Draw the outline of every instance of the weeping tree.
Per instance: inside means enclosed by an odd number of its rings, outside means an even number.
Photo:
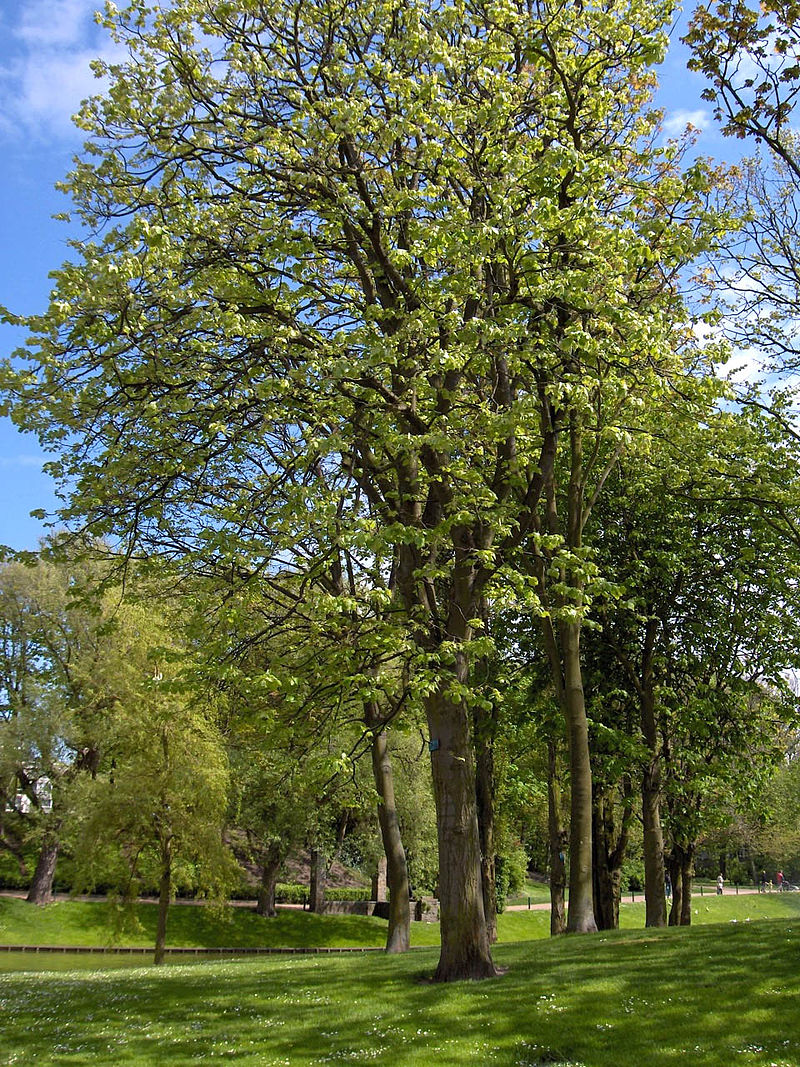
[[[26,560],[6,563],[0,569],[0,623],[2,646],[0,657],[0,769],[4,794],[4,836],[21,861],[34,848],[38,851],[27,900],[41,905],[50,901],[63,835],[74,815],[75,791],[81,777],[96,777],[108,745],[110,719],[117,708],[131,698],[126,666],[132,641],[150,629],[144,617],[135,618],[120,602],[120,591],[102,584],[108,569],[77,559],[54,542]]]
[[[124,905],[135,900],[140,892],[155,889],[159,895],[153,961],[160,965],[165,957],[170,903],[179,888],[222,899],[236,878],[236,867],[222,838],[229,786],[229,764],[223,741],[206,695],[193,691],[180,676],[180,655],[171,641],[162,644],[138,645],[128,662],[137,699],[116,708],[109,739],[109,759],[99,775],[83,785],[79,819],[74,834],[78,887],[92,889],[99,881],[116,889]],[[171,643],[167,664],[157,659]]]
[[[474,665],[492,650],[483,629],[482,604],[509,597],[532,605],[542,618],[553,682],[567,725],[572,782],[570,930],[591,930],[591,785],[579,637],[595,577],[583,543],[593,504],[648,405],[682,369],[676,330],[686,318],[676,291],[681,270],[703,242],[705,174],[699,165],[683,173],[676,148],[654,148],[650,68],[664,53],[670,5],[628,0],[578,6],[546,0],[398,5],[387,0],[174,3],[162,9],[138,0],[104,19],[129,61],[98,67],[111,89],[85,105],[79,119],[90,146],[65,184],[94,239],[83,240],[58,274],[49,311],[26,321],[34,336],[25,368],[5,372],[19,424],[38,431],[69,488],[64,518],[121,539],[129,556],[155,553],[232,576],[267,576],[292,551],[299,573],[317,575],[335,552],[388,561],[388,602],[415,652],[410,662],[424,699],[438,818],[442,943],[437,980],[493,976],[484,910],[472,738],[475,709]]]

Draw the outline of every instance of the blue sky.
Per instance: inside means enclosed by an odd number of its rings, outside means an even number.
[[[111,54],[111,44],[92,18],[99,0],[0,0],[0,233],[0,303],[20,314],[36,313],[45,309],[50,289],[48,274],[69,256],[68,240],[76,232],[50,216],[68,208],[68,200],[53,187],[69,171],[73,155],[80,150],[81,136],[69,121],[82,99],[100,87],[88,67],[92,57]],[[34,549],[45,531],[42,523],[28,516],[33,508],[53,509],[57,505],[52,482],[40,469],[45,459],[34,437],[18,433],[8,419],[0,419],[0,544],[17,549]],[[680,133],[687,121],[703,130],[699,146],[704,153],[721,159],[735,147],[723,140],[714,126],[709,107],[700,97],[704,83],[700,76],[686,71],[684,51],[673,34],[674,45],[662,70],[659,102],[666,112],[665,130],[670,136]],[[23,333],[0,323],[0,352],[5,356],[24,341]]]

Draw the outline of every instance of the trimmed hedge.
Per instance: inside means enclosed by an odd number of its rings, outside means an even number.
[[[297,904],[307,904],[309,899],[309,889],[307,885],[299,884],[277,883],[275,897],[276,903]],[[371,890],[364,888],[339,888],[325,887],[325,899],[332,901],[344,901],[371,900]]]

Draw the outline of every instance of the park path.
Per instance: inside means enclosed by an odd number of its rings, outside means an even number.
[[[505,911],[546,910],[550,910],[550,902],[538,902],[538,903],[507,905]],[[733,887],[724,889],[722,895],[726,896],[737,895],[758,894],[759,890],[754,887]],[[633,893],[627,892],[622,894],[621,901],[622,905],[630,903],[645,903],[644,893]],[[693,890],[692,897],[697,898],[704,896],[716,896],[716,890],[712,887],[703,887],[703,894],[698,890]],[[771,891],[777,893],[777,889]]]

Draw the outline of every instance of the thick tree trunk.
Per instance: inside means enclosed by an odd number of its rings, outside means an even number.
[[[493,706],[491,712],[476,710],[474,716],[474,728],[476,759],[476,798],[481,860],[482,891],[487,933],[491,945],[497,940],[497,917],[498,909],[496,879],[494,746],[496,727],[496,712]]]
[[[476,782],[468,716],[463,704],[444,695],[444,686],[425,700],[431,743],[431,759],[438,832],[441,953],[434,979],[440,981],[487,978],[497,974],[492,959],[484,912],[479,834],[476,807]],[[461,662],[459,674],[466,674],[465,664]]]
[[[162,842],[161,855],[161,868],[156,936],[154,956],[154,964],[159,965],[163,962],[165,951],[168,914],[171,900],[172,888],[171,872],[172,864],[172,845],[171,838],[167,838]]]
[[[558,770],[557,744],[553,741],[548,741],[548,820],[550,863],[550,930],[551,936],[563,934],[566,930],[566,912],[565,903],[567,832],[563,825],[561,785]]]
[[[60,844],[57,834],[53,831],[48,831],[43,842],[29,890],[26,898],[27,902],[42,906],[51,902],[53,898],[53,885],[57,860]]]
[[[594,917],[592,883],[592,780],[589,751],[588,724],[586,717],[580,658],[580,622],[565,622],[560,625],[561,647],[564,670],[564,692],[563,697],[568,736],[571,790],[569,897],[567,932],[593,932],[597,929]]]
[[[372,765],[375,784],[379,799],[378,817],[386,860],[389,891],[389,920],[386,945],[387,953],[398,953],[407,951],[410,944],[410,924],[411,920],[408,869],[401,834],[396,804],[392,766],[388,748],[388,739],[386,730],[380,727],[379,709],[370,703],[365,709],[367,725],[375,727],[372,738]]]
[[[278,843],[274,843],[268,848],[263,861],[261,881],[259,887],[256,910],[257,914],[264,917],[274,917],[276,913],[275,897],[276,886],[284,856],[284,850]]]
[[[646,677],[640,702],[641,724],[642,735],[648,751],[648,760],[643,770],[641,790],[642,799],[643,841],[646,914],[645,923],[646,927],[663,927],[667,923],[665,889],[664,846],[661,819],[661,758],[658,749],[658,736],[655,709],[655,703],[652,686]]]
[[[313,847],[310,850],[310,878],[309,911],[319,914],[323,913],[325,896],[326,876],[325,857],[321,850]]]

